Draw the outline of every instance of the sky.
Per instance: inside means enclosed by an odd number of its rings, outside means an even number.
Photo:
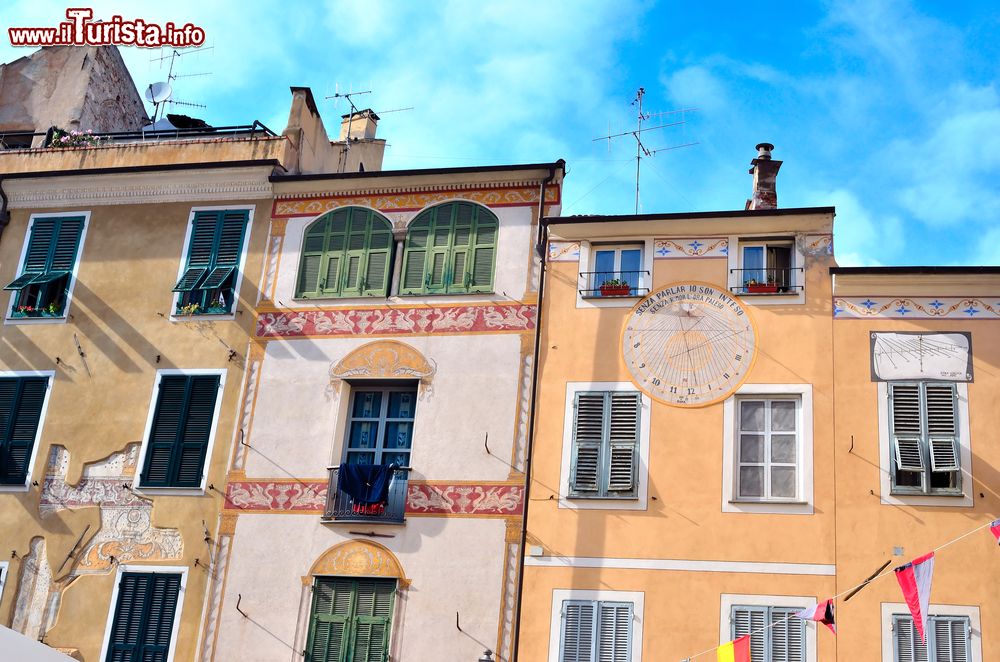
[[[615,214],[635,212],[635,139],[630,135],[609,140],[593,140],[636,128],[636,90],[643,88],[648,127],[684,122],[641,134],[646,148],[659,151],[641,162],[640,213],[742,209],[752,187],[748,169],[759,141],[775,144],[774,158],[784,161],[777,183],[779,207],[836,206],[835,249],[840,265],[1000,265],[1000,14],[994,1],[915,3],[898,0],[833,0],[825,2],[693,2],[633,0],[260,1],[252,2],[173,0],[168,3],[92,2],[95,16],[194,24],[206,30],[208,51],[181,56],[175,68],[183,77],[174,82],[175,98],[207,106],[174,110],[222,125],[261,121],[279,133],[287,122],[291,86],[311,86],[329,131],[336,134],[345,101],[325,98],[337,91],[372,91],[356,98],[356,104],[382,112],[377,134],[388,141],[383,169],[425,168],[567,161],[563,214]],[[65,19],[66,4],[33,0],[6,4],[1,26],[48,26]],[[139,89],[166,77],[166,62],[151,62],[161,52],[131,47],[121,50]],[[13,47],[3,38],[0,61],[10,61],[33,50]]]

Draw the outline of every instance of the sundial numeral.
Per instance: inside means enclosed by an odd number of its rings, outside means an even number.
[[[658,378],[653,377],[651,381],[654,386],[660,386],[662,381]]]
[[[726,380],[729,380],[731,377],[729,373],[724,371],[723,376]]]
[[[734,358],[735,358],[736,361],[741,361],[743,357],[741,354],[736,354]]]
[[[672,394],[676,394],[678,391],[678,387],[676,386],[671,386],[669,390],[670,393]]]
[[[690,395],[696,394],[695,393],[695,389],[693,388],[688,388],[687,390],[687,394]]]

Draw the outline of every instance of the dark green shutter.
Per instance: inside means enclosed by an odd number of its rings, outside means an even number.
[[[296,297],[330,297],[385,296],[388,291],[388,280],[392,250],[392,233],[390,221],[371,210],[358,207],[346,207],[327,214],[310,225],[305,232],[296,291]]]
[[[25,255],[23,271],[44,272],[48,266],[48,260],[53,241],[57,233],[57,219],[51,218],[35,219],[31,227],[28,248]]]
[[[155,411],[146,453],[142,476],[142,487],[200,487],[206,456],[208,443],[214,421],[215,406],[220,380],[218,375],[198,375],[194,376],[168,375],[161,378]]]
[[[488,209],[471,203],[455,202],[440,205],[421,213],[411,224],[406,241],[401,294],[493,292],[493,277],[498,227],[498,220]]]
[[[154,573],[122,573],[106,662],[167,662],[181,580],[180,574]]]
[[[217,215],[213,212],[196,212],[192,221],[192,226],[185,271],[172,291],[185,292],[197,289],[212,265],[212,258],[215,246]]]
[[[49,380],[45,377],[28,377],[24,378],[0,378],[0,432],[3,436],[0,440],[0,484],[24,484],[27,478],[28,466],[38,429],[42,409]]]
[[[224,210],[222,211],[202,211],[196,212],[192,221],[192,228],[185,271],[173,289],[178,292],[188,292],[196,289],[207,290],[216,289],[223,286],[231,275],[238,270],[249,214],[248,210]]]
[[[21,275],[4,288],[8,290],[20,290],[30,284],[41,284],[53,282],[71,273],[75,265],[84,223],[84,217],[67,217],[65,218],[43,218],[34,220],[31,227]]]
[[[332,578],[317,578],[313,588],[313,601],[305,656],[306,662],[387,662],[395,589],[395,580]]]

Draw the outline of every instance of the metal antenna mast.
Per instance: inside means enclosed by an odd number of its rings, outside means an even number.
[[[608,140],[610,150],[610,139],[631,135],[636,140],[636,154],[635,213],[639,214],[640,200],[640,187],[641,159],[653,156],[658,152],[681,148],[698,144],[698,142],[689,143],[651,150],[644,145],[641,137],[642,131],[649,131],[686,124],[685,120],[643,128],[643,122],[655,117],[698,110],[696,108],[692,108],[654,113],[643,112],[643,99],[645,95],[645,89],[640,86],[631,105],[638,107],[637,118],[637,125],[635,130],[605,136],[593,139],[593,141]]]
[[[345,141],[344,158],[340,167],[342,172],[346,169],[351,143],[351,133],[353,126],[353,119],[359,112],[351,97],[359,95],[370,94],[371,90],[343,93],[338,90],[334,95],[325,97],[326,99],[337,98],[346,98],[350,106],[350,112],[348,124],[348,129]]]

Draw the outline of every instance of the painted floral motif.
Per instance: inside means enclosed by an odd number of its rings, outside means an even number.
[[[993,299],[948,297],[919,297],[909,298],[876,296],[874,297],[841,297],[833,299],[833,314],[834,318],[929,319],[937,318],[958,319],[1000,319],[1000,298]]]
[[[710,237],[696,238],[654,239],[654,259],[695,258],[723,258],[728,256],[728,238]]]
[[[820,234],[818,235],[805,235],[801,247],[803,254],[807,256],[812,256],[833,255],[833,238],[832,234]]]
[[[548,262],[567,261],[579,261],[580,257],[580,242],[573,242],[551,241],[548,247]]]
[[[263,337],[298,337],[368,335],[393,335],[443,333],[526,331],[534,328],[535,306],[503,303],[484,306],[471,306],[324,310],[263,313],[258,318],[257,335]]]

